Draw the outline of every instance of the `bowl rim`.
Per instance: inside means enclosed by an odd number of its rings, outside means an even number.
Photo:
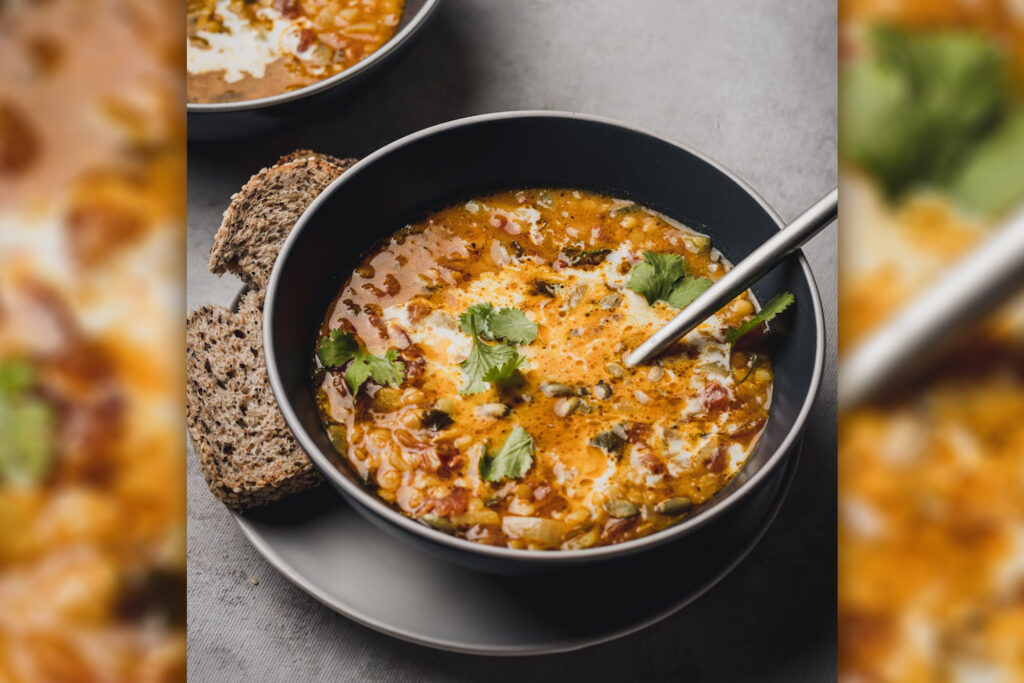
[[[342,473],[320,449],[298,419],[281,382],[271,332],[274,326],[275,309],[282,266],[312,217],[337,189],[382,157],[419,140],[444,132],[483,123],[510,119],[543,118],[580,121],[616,127],[651,137],[695,156],[722,173],[751,196],[781,229],[785,223],[763,198],[735,173],[700,152],[673,140],[641,128],[606,117],[564,111],[523,110],[490,113],[457,119],[426,128],[389,143],[360,160],[323,190],[305,210],[282,245],[269,278],[263,310],[263,351],[271,387],[286,424],[317,469],[337,488],[358,502],[357,508],[366,508],[379,518],[417,536],[453,549],[494,559],[541,564],[561,565],[626,555],[671,541],[709,522],[753,492],[792,450],[801,434],[820,387],[825,357],[825,335],[823,311],[817,285],[806,258],[800,250],[794,252],[809,286],[815,321],[815,342],[814,365],[809,387],[799,411],[782,441],[758,471],[717,504],[665,529],[620,543],[584,549],[543,551],[491,546],[459,538],[428,527],[395,510],[371,492],[364,489]]]
[[[354,78],[364,71],[368,70],[412,37],[425,23],[439,5],[442,0],[424,0],[424,4],[413,16],[409,23],[367,57],[354,65],[331,76],[295,90],[254,99],[231,102],[210,103],[186,102],[186,111],[190,114],[206,114],[255,110],[271,107],[302,99],[331,88],[345,81]]]

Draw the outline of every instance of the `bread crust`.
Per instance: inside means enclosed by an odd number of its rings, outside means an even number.
[[[262,310],[268,278],[280,247],[300,215],[322,191],[356,161],[299,150],[281,158],[276,165],[260,170],[232,198],[211,250],[209,269],[216,274],[232,272],[247,285],[235,313],[222,306],[204,306],[190,313],[186,325],[187,359],[186,412],[188,429],[198,461],[211,492],[226,505],[238,509],[264,505],[321,484],[322,479],[289,430],[279,410],[270,387],[262,347]]]
[[[207,268],[214,274],[234,273],[250,288],[263,293],[281,245],[304,210],[329,184],[355,163],[354,159],[338,160],[333,157],[319,155],[305,156],[306,152],[301,151],[282,157],[282,162],[260,170],[232,197],[214,241]]]

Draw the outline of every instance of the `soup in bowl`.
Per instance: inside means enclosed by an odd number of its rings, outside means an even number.
[[[755,314],[755,300],[745,292],[652,363],[629,368],[622,358],[730,268],[708,237],[628,200],[573,189],[532,188],[472,198],[406,226],[369,252],[349,276],[325,317],[314,358],[314,381],[324,425],[336,450],[368,488],[399,511],[438,530],[481,543],[527,549],[580,549],[638,538],[678,522],[716,494],[742,467],[769,417],[772,371],[763,340],[736,348],[730,339]]]
[[[781,222],[742,182],[706,158],[662,138],[602,119],[554,112],[516,112],[463,119],[411,135],[363,159],[312,203],[287,240],[272,273],[264,311],[264,348],[272,387],[288,425],[325,478],[367,519],[422,549],[479,569],[513,572],[610,560],[685,541],[698,528],[751,522],[737,511],[780,494],[820,379],[824,342],[820,302],[806,261],[797,253],[654,362],[628,369],[622,358],[697,294],[781,227]],[[767,329],[750,325],[759,302],[790,291],[796,302]],[[736,330],[755,329],[736,341]]]

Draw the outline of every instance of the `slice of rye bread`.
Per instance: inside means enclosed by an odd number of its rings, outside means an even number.
[[[208,267],[213,274],[233,273],[242,279],[250,288],[263,294],[268,282],[270,273],[281,245],[304,210],[329,184],[354,163],[354,159],[342,160],[302,150],[283,157],[275,166],[263,169],[249,180],[232,198],[212,247]]]
[[[249,291],[243,296],[236,314],[220,306],[205,306],[192,312],[187,320],[187,413],[189,430],[197,457],[209,487],[216,497],[229,506],[240,509],[263,505],[317,485],[320,477],[289,431],[279,411],[270,387],[260,344],[262,305],[257,291]]]
[[[275,165],[276,167],[292,161],[311,158],[315,158],[332,163],[345,169],[351,166],[357,160],[353,159],[343,159],[330,155],[318,153],[307,149],[300,149],[294,151],[279,158]]]
[[[216,273],[233,272],[248,285],[235,313],[221,306],[205,306],[192,312],[187,318],[187,376],[186,407],[188,427],[198,460],[211,492],[226,505],[239,509],[267,504],[321,483],[320,476],[292,436],[281,416],[270,387],[262,351],[262,309],[267,279],[281,244],[300,215],[320,192],[353,163],[302,150],[282,158],[277,164],[256,174],[233,198],[216,237],[209,268]]]

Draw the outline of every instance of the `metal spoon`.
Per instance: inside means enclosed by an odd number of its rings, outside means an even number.
[[[838,189],[835,188],[810,208],[747,256],[660,329],[633,351],[626,360],[627,366],[635,366],[658,355],[670,345],[690,332],[732,300],[803,244],[834,221],[838,213]]]
[[[918,372],[963,335],[971,333],[986,315],[1017,292],[1024,283],[1024,211],[1020,211],[1002,228],[947,271],[939,281],[905,307],[890,321],[847,354],[839,368],[839,407],[846,410]]]

